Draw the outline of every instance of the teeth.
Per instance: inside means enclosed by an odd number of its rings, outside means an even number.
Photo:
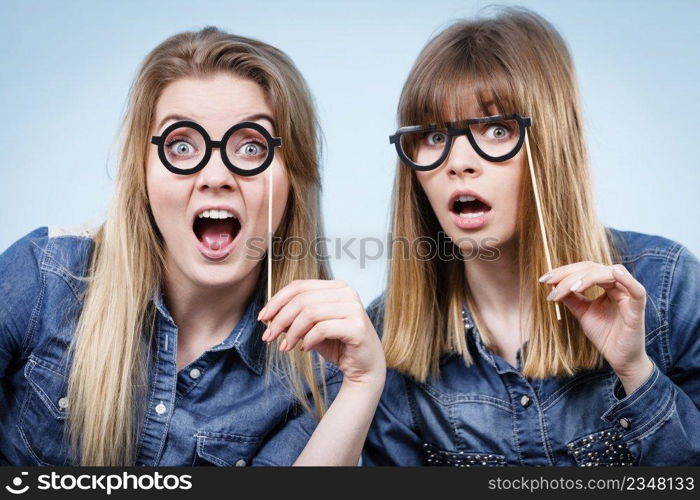
[[[199,214],[197,218],[225,219],[226,218],[235,218],[235,215],[231,212],[227,210],[218,210],[214,209],[212,210],[206,210]]]
[[[459,197],[458,201],[463,202],[468,202],[475,201],[476,199],[476,198],[472,196],[463,195]]]
[[[479,212],[477,213],[461,213],[458,215],[462,218],[468,219],[472,219],[477,218],[483,216],[485,212]]]

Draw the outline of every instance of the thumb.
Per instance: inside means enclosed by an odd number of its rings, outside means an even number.
[[[564,304],[579,321],[594,301],[583,295],[577,292],[573,292],[568,294],[559,301]]]

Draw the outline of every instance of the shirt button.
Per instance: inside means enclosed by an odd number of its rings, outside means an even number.
[[[58,402],[58,406],[62,409],[64,409],[68,407],[68,399],[65,397],[61,397]]]
[[[625,417],[624,417],[619,420],[620,425],[625,429],[629,429],[631,425],[631,423],[629,419]]]
[[[531,400],[529,396],[525,395],[523,395],[520,400],[520,404],[525,408],[529,407],[531,403]]]
[[[201,371],[199,369],[195,368],[193,368],[189,373],[190,377],[193,379],[197,379],[201,375]]]
[[[244,459],[239,459],[235,464],[236,467],[243,467],[247,465],[246,460]]]
[[[155,409],[156,413],[160,415],[166,412],[166,407],[162,402],[158,404]]]

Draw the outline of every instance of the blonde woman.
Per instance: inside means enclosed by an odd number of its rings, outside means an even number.
[[[123,140],[114,202],[105,221],[95,232],[67,232],[44,227],[32,231],[0,255],[0,375],[2,382],[0,463],[16,465],[309,465],[356,465],[383,383],[386,371],[380,343],[355,292],[342,282],[330,280],[326,266],[313,252],[291,260],[275,254],[271,286],[274,295],[265,308],[268,189],[274,179],[272,223],[275,237],[311,240],[320,234],[316,119],[307,86],[288,56],[267,44],[209,28],[175,35],[156,47],[146,58],[133,85],[123,127]]]
[[[386,293],[369,306],[369,314],[382,337],[390,373],[366,444],[365,465],[700,465],[700,263],[684,246],[661,237],[604,228],[595,215],[583,138],[581,113],[571,58],[561,37],[549,23],[529,10],[509,8],[488,16],[451,25],[433,38],[421,52],[403,88],[398,113],[401,127],[393,137],[399,156],[393,203],[393,250]],[[535,176],[530,175],[527,150],[529,144]],[[539,221],[536,191],[540,195],[542,226]]]

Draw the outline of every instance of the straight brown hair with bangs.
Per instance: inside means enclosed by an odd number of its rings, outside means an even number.
[[[447,122],[465,118],[460,112],[474,98],[486,117],[495,106],[499,114],[516,113],[533,118],[533,125],[528,133],[552,261],[554,267],[581,261],[592,261],[609,265],[615,260],[609,234],[595,213],[582,126],[580,103],[573,63],[565,43],[551,23],[526,8],[493,8],[482,17],[456,22],[433,37],[419,55],[402,90],[398,112],[399,126]],[[394,257],[390,262],[385,306],[383,341],[388,366],[424,382],[428,376],[439,376],[439,359],[447,353],[460,353],[468,365],[473,362],[467,347],[461,305],[466,302],[488,346],[489,338],[467,287],[463,260],[425,260]],[[531,318],[521,324],[521,332],[529,331],[529,343],[523,367],[524,376],[538,378],[567,375],[600,366],[602,358],[571,313],[563,307],[562,321],[558,321],[551,303],[546,301],[547,290],[536,279],[547,271],[543,241],[537,237],[522,245],[523,235],[540,233],[531,181],[524,177],[520,190],[519,218],[517,226],[520,295],[519,308],[528,292],[532,298]],[[392,256],[402,256],[399,244],[424,238],[438,238],[441,227],[413,171],[399,162],[396,171],[392,207]],[[586,295],[596,297],[595,291]]]

